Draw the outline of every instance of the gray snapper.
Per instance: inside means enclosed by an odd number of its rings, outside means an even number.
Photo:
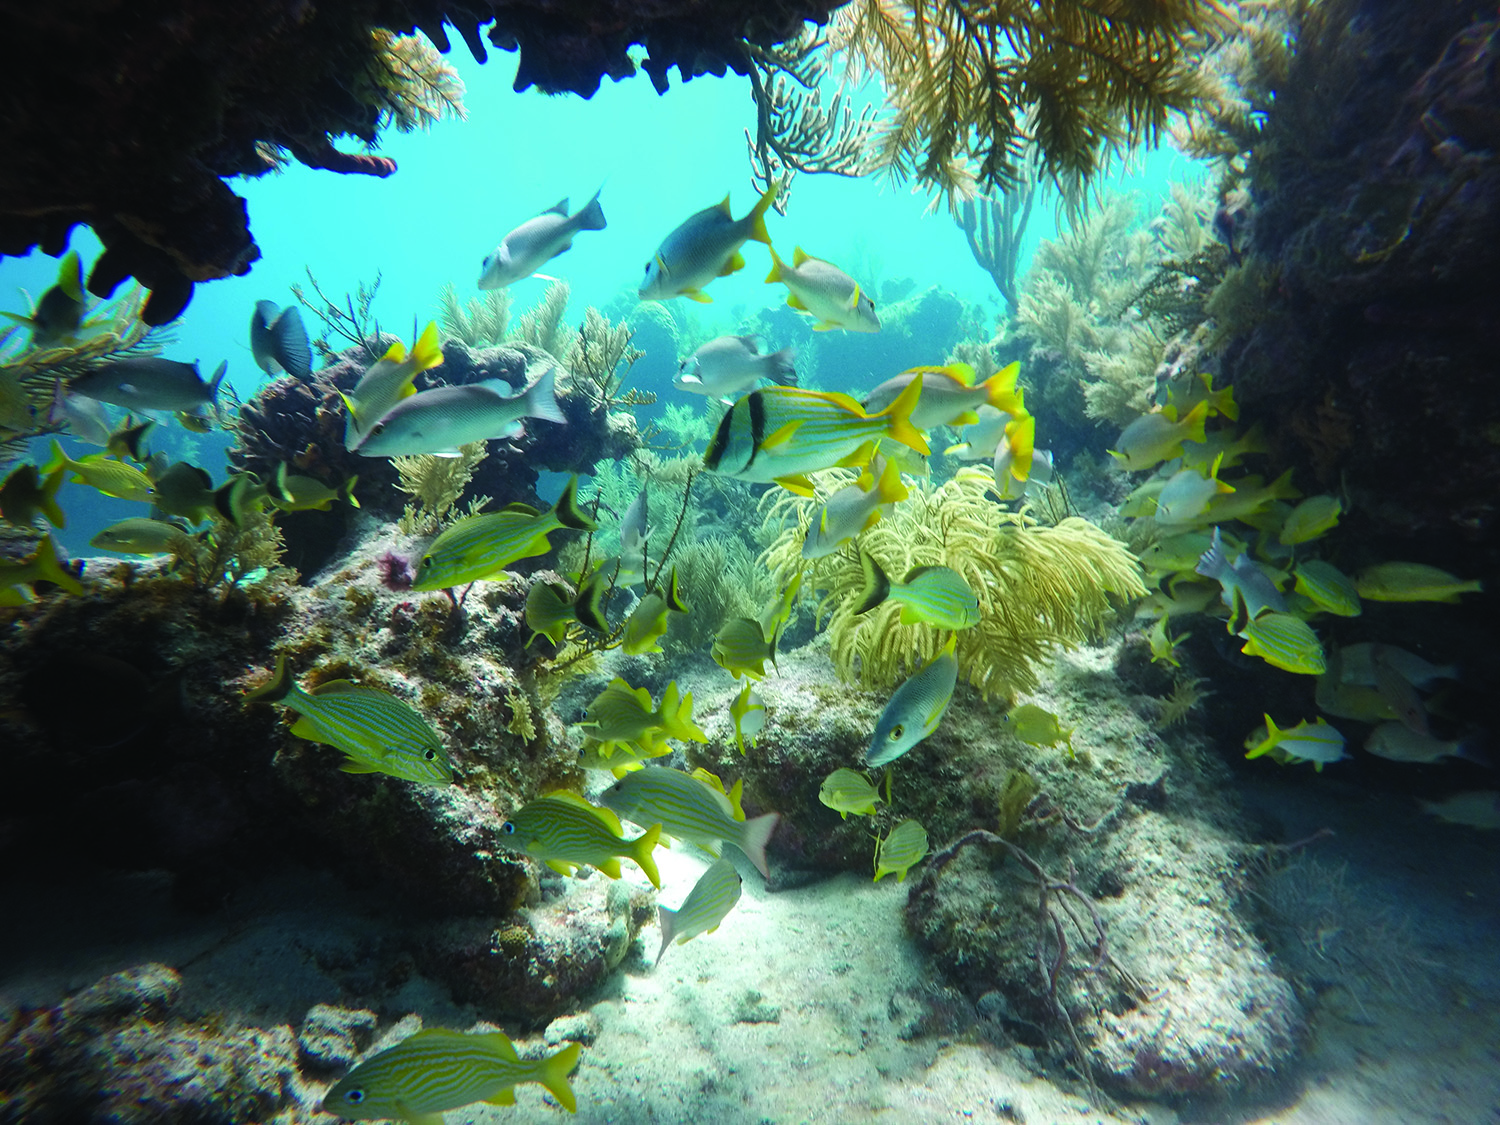
[[[482,262],[482,272],[477,284],[480,290],[501,289],[536,272],[542,265],[571,248],[573,239],[581,230],[605,230],[607,226],[597,191],[591,201],[576,214],[568,215],[568,198],[564,198],[551,208],[511,230]]]

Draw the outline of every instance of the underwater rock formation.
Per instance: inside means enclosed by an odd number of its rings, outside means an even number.
[[[297,1065],[298,1041],[291,1028],[213,1027],[172,1016],[183,986],[179,973],[163,964],[145,964],[109,976],[75,993],[54,1008],[19,1016],[0,1042],[0,1121],[46,1125],[105,1120],[128,1125],[142,1125],[171,1120],[220,1125],[266,1120],[307,1098]]]
[[[1497,337],[1491,293],[1500,258],[1500,161],[1496,161],[1496,24],[1464,4],[1411,5],[1383,0],[1371,4],[1338,3],[1312,8],[1248,169],[1255,218],[1246,295],[1238,303],[1223,367],[1246,409],[1292,419],[1291,431],[1278,434],[1277,459],[1307,467],[1324,486],[1341,482],[1356,500],[1350,518],[1386,533],[1453,537],[1452,556],[1463,540],[1494,543],[1500,480],[1500,445],[1490,424],[1500,406],[1493,374]]]
[[[180,314],[197,282],[246,273],[260,254],[249,229],[245,203],[223,182],[231,176],[266,174],[288,159],[341,173],[386,176],[397,170],[388,158],[338,150],[332,140],[350,136],[371,145],[393,114],[400,128],[402,93],[389,65],[390,34],[422,29],[446,52],[445,20],[453,24],[480,62],[486,54],[478,29],[493,20],[491,43],[522,52],[516,87],[592,95],[604,74],[618,80],[635,72],[627,50],[636,43],[648,47],[642,66],[661,91],[674,64],[682,76],[744,68],[744,42],[770,44],[797,35],[806,20],[824,21],[834,5],[823,0],[719,1],[707,10],[700,4],[482,2],[450,5],[432,0],[339,0],[314,4],[255,1],[232,5],[163,1],[147,4],[4,5],[6,29],[22,67],[0,95],[0,115],[8,158],[0,175],[0,255],[21,255],[38,246],[53,256],[62,253],[74,224],[90,225],[107,248],[90,275],[89,290],[102,297],[131,275],[153,291],[144,314],[147,324],[160,324]]]

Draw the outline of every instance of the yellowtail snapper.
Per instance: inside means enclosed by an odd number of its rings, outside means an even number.
[[[453,779],[448,757],[436,732],[417,711],[388,692],[339,680],[322,684],[309,693],[300,688],[292,677],[284,657],[279,657],[271,681],[245,695],[246,702],[280,703],[299,714],[291,733],[308,740],[333,746],[348,755],[341,769],[350,773],[378,773],[430,785],[448,785]]]
[[[567,1078],[577,1064],[582,1048],[573,1042],[541,1060],[520,1060],[510,1040],[502,1032],[467,1034],[441,1027],[420,1031],[360,1063],[327,1092],[320,1107],[322,1112],[353,1120],[401,1119],[414,1125],[442,1125],[442,1113],[481,1101],[500,1106],[514,1104],[514,1086],[532,1082],[542,1085],[568,1112],[576,1112],[576,1099]]]
[[[658,907],[662,940],[656,960],[658,965],[672,941],[682,944],[701,933],[714,933],[739,900],[742,892],[742,879],[730,861],[721,858],[709,867],[699,878],[681,905],[675,910],[662,906]]]

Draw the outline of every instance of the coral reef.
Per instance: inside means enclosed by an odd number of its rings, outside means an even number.
[[[449,67],[409,33],[420,28],[442,52],[450,48],[443,22],[451,23],[480,62],[487,56],[478,28],[491,20],[490,43],[521,52],[516,87],[592,95],[604,75],[619,79],[635,72],[632,44],[649,45],[641,66],[661,90],[674,64],[682,76],[747,69],[746,43],[769,46],[799,34],[805,20],[825,20],[832,6],[817,0],[783,0],[771,5],[720,0],[711,14],[696,3],[642,7],[618,2],[537,5],[500,0],[464,5],[383,0],[296,5],[258,1],[233,7],[164,1],[143,12],[129,6],[64,4],[61,8],[7,7],[9,30],[25,71],[0,94],[0,115],[12,155],[0,177],[0,254],[62,253],[74,224],[89,224],[107,248],[89,275],[89,291],[105,297],[129,275],[152,291],[142,313],[147,324],[161,324],[180,314],[197,282],[246,273],[260,253],[250,234],[244,201],[223,182],[232,176],[265,174],[290,157],[310,167],[383,177],[396,171],[391,159],[335,149],[334,138],[351,137],[373,146],[383,124],[409,129],[458,108],[459,89]]]

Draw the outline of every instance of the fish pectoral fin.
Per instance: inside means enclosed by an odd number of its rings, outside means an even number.
[[[545,865],[561,875],[568,876],[572,876],[576,869],[576,865],[560,860],[545,860]]]
[[[837,467],[863,467],[868,465],[872,459],[878,447],[878,443],[872,440],[864,443],[851,453],[836,462]]]
[[[834,330],[842,328],[841,325],[834,322],[824,320],[813,325],[813,330],[817,332],[822,332]]]
[[[722,277],[727,276],[743,268],[746,264],[746,260],[740,252],[736,251],[729,258],[719,272],[718,276]]]
[[[304,716],[298,718],[291,728],[291,733],[295,736],[312,742],[327,743],[327,738],[310,719]]]
[[[680,295],[699,303],[712,303],[712,298],[698,289],[683,291]]]
[[[785,424],[763,438],[760,444],[761,451],[773,454],[787,445],[792,439],[802,423],[799,420]]]
[[[788,296],[787,305],[797,310],[807,312],[811,311],[803,301],[794,293]]]
[[[367,774],[380,772],[376,766],[350,756],[340,766],[341,771],[352,774]]]
[[[483,1100],[487,1104],[502,1106],[510,1106],[515,1104],[515,1099],[513,1087],[508,1087],[492,1097]]]
[[[807,476],[798,474],[775,478],[775,482],[785,489],[797,495],[812,498],[815,494],[814,485]]]

